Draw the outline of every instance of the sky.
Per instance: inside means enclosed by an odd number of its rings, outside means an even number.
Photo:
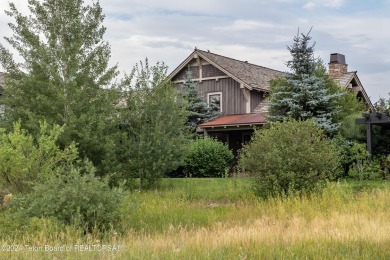
[[[130,71],[136,63],[148,57],[150,64],[163,60],[171,72],[196,48],[278,70],[287,71],[286,63],[291,57],[287,47],[293,43],[293,37],[299,32],[306,33],[312,28],[310,35],[315,43],[315,56],[321,58],[327,65],[331,53],[344,54],[349,71],[355,71],[373,103],[381,97],[389,98],[390,86],[390,36],[388,32],[390,25],[390,0],[234,0],[198,0],[194,1],[172,0],[99,0],[106,16],[104,24],[107,28],[105,39],[112,47],[111,65],[117,64],[121,73]],[[0,17],[0,36],[11,36],[11,32],[7,24],[11,19],[1,12]],[[16,7],[22,12],[27,13],[27,0],[14,0]],[[0,0],[0,10],[8,9],[8,1]],[[0,37],[0,43],[5,44],[4,37]],[[92,0],[85,0],[86,4]]]

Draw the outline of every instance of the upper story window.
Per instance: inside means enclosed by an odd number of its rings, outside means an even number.
[[[207,94],[207,103],[210,107],[212,106],[218,108],[219,111],[222,112],[222,92],[212,92]]]

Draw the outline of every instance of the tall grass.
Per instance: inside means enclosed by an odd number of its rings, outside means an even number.
[[[251,194],[251,181],[244,179],[185,179],[181,180],[165,180],[159,190],[131,194],[123,208],[123,228],[103,234],[96,233],[89,235],[82,234],[68,226],[60,232],[55,232],[49,222],[39,225],[39,229],[19,237],[3,239],[0,244],[33,244],[37,246],[47,245],[107,244],[124,246],[121,251],[110,252],[94,251],[82,252],[73,250],[69,252],[29,252],[25,250],[18,252],[0,252],[0,258],[73,259],[77,258],[90,259],[106,259],[110,258],[125,259],[233,259],[290,258],[327,259],[342,258],[354,259],[358,258],[379,259],[390,258],[390,185],[382,182],[378,185],[369,185],[365,189],[363,184],[337,183],[329,184],[322,193],[309,196],[279,198],[260,200]]]

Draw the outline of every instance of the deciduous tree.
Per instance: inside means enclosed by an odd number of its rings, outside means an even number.
[[[22,59],[21,63],[16,62],[11,51],[4,46],[0,44],[0,62],[6,72],[5,113],[5,124],[10,128],[15,120],[21,119],[22,126],[33,133],[37,133],[39,129],[38,121],[45,119],[49,125],[65,125],[64,131],[58,140],[64,147],[75,141],[82,156],[90,158],[97,167],[105,160],[105,153],[111,148],[108,141],[113,125],[109,121],[114,118],[112,108],[116,98],[115,91],[110,90],[111,83],[116,74],[116,67],[109,67],[110,46],[103,38],[106,29],[102,24],[104,17],[98,1],[90,5],[85,5],[83,0],[28,0],[28,7],[31,14],[25,15],[19,12],[14,4],[10,3],[7,15],[14,19],[14,23],[9,24],[14,36],[4,38]]]
[[[167,67],[162,63],[158,63],[153,66],[149,66],[147,59],[144,63],[140,62],[126,78],[122,84],[123,90],[123,107],[119,108],[119,112],[123,134],[118,144],[120,172],[125,179],[140,178],[140,185],[141,189],[147,186],[154,185],[166,173],[175,169],[180,163],[184,148],[183,144],[187,141],[186,126],[187,115],[186,104],[172,84],[167,78]]]

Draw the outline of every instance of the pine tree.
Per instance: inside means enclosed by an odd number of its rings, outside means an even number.
[[[196,82],[193,81],[191,72],[187,72],[185,82],[182,90],[184,99],[188,101],[188,107],[187,109],[188,113],[188,117],[187,124],[193,128],[194,133],[196,129],[196,126],[202,123],[210,121],[218,117],[220,113],[217,107],[213,104],[209,105],[205,102],[203,97],[199,94]]]
[[[338,112],[338,98],[343,94],[339,93],[332,93],[328,87],[331,79],[324,75],[317,73],[319,69],[323,69],[321,60],[314,58],[314,49],[315,43],[309,44],[311,39],[310,32],[306,34],[298,34],[294,39],[293,45],[288,47],[293,59],[287,62],[287,66],[291,69],[291,73],[283,78],[280,78],[272,82],[271,87],[270,112],[270,120],[281,121],[286,117],[290,117],[299,120],[305,120],[313,118],[318,124],[329,133],[332,133],[338,129],[339,124],[333,119]]]
[[[114,118],[112,112],[116,97],[116,92],[109,88],[113,79],[117,75],[116,66],[110,68],[108,64],[110,56],[110,45],[102,39],[106,30],[102,24],[104,17],[99,2],[89,5],[84,5],[84,0],[46,0],[42,1],[34,0],[28,0],[28,5],[31,15],[24,15],[18,11],[14,3],[9,4],[10,9],[5,13],[16,21],[9,25],[13,32],[13,37],[4,37],[22,59],[22,63],[17,63],[8,49],[0,44],[0,63],[6,71],[6,91],[4,95],[4,102],[6,106],[4,125],[10,127],[14,121],[21,119],[23,127],[27,129],[32,133],[39,131],[39,121],[44,119],[51,125],[65,125],[64,133],[60,138],[60,144],[67,147],[73,140],[77,143],[81,156],[90,158],[97,166],[105,160],[105,153],[110,150],[108,137],[112,131],[109,121]]]

